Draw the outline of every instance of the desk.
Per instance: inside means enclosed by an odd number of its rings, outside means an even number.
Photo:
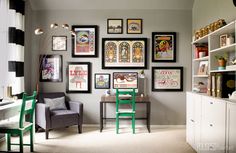
[[[100,105],[100,132],[102,132],[103,128],[103,121],[107,119],[116,119],[114,118],[108,118],[105,116],[104,115],[104,105],[106,105],[108,103],[115,104],[116,102],[116,96],[114,95],[108,96],[104,96],[104,94],[101,98]],[[146,104],[146,117],[142,118],[136,118],[136,120],[146,120],[147,127],[149,134],[150,132],[150,118],[151,108],[150,110],[151,104],[149,100],[149,97],[147,96],[142,97],[140,96],[136,96],[136,103],[141,103]]]

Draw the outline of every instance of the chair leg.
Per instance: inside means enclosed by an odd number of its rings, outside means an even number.
[[[78,133],[82,133],[82,125],[78,125]]]
[[[47,129],[45,129],[45,134],[47,140],[49,136],[49,130]]]
[[[33,152],[34,152],[34,145],[33,141],[34,137],[33,132],[33,128],[31,128],[30,133],[30,151]]]
[[[132,124],[133,134],[135,134],[135,114],[133,114],[132,117]]]
[[[9,133],[7,133],[7,150],[10,151],[11,151],[11,134]]]
[[[20,142],[19,146],[20,144],[19,148],[20,146],[20,153],[23,153],[23,131],[21,131],[19,135]]]
[[[116,134],[119,134],[119,116],[120,115],[116,114]]]

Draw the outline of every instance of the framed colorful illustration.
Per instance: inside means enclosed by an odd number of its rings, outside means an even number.
[[[138,88],[138,73],[136,72],[114,72],[113,75],[113,88],[116,89],[127,89],[136,88],[134,89]]]
[[[142,34],[142,19],[127,19],[127,34]]]
[[[208,75],[208,61],[200,61],[198,71],[198,75]]]
[[[147,38],[103,38],[102,41],[102,68],[105,69],[146,69],[147,67]]]
[[[68,62],[67,71],[67,87],[66,92],[69,93],[91,93],[91,86],[90,88],[91,82],[90,84],[91,78],[91,64],[88,62]]]
[[[72,57],[97,57],[98,55],[97,47],[98,33],[98,26],[94,25],[89,25],[87,26],[83,25],[73,25],[72,28],[76,35],[74,36],[72,36]]]
[[[67,36],[52,36],[52,51],[67,51]]]
[[[94,79],[95,85],[95,89],[110,89],[110,74],[106,73],[95,73],[94,78],[95,76],[95,81]]]
[[[122,34],[123,32],[123,19],[107,19],[107,33],[110,34]]]
[[[183,67],[152,67],[152,91],[183,91]]]
[[[40,78],[39,76],[40,82],[62,82],[62,55],[40,55],[39,59],[40,65],[39,70],[40,68]]]
[[[174,32],[153,32],[152,35],[152,47],[153,45],[152,52],[152,62],[176,62],[176,33]]]

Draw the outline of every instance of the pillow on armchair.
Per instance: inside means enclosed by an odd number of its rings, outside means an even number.
[[[44,98],[45,105],[46,104],[49,108],[51,110],[67,110],[67,108],[65,104],[65,97],[61,97],[57,98]]]

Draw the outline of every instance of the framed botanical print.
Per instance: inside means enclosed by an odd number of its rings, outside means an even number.
[[[142,19],[127,19],[127,34],[142,34]]]
[[[107,33],[110,34],[122,34],[123,32],[123,19],[107,19]]]
[[[40,82],[62,82],[62,55],[40,55],[39,59],[40,65],[40,78],[39,76]]]
[[[95,78],[94,83],[95,81],[95,89],[110,89],[110,74],[106,73],[95,73],[94,78],[95,76],[94,80]]]
[[[147,38],[103,38],[102,41],[102,68],[105,69],[146,69],[147,67]]]
[[[69,93],[91,93],[90,80],[91,82],[91,64],[88,62],[68,62],[67,71],[67,87],[66,92]]]
[[[176,62],[176,33],[174,32],[153,32],[152,35],[152,47],[153,45],[152,52],[152,62]]]
[[[52,51],[67,51],[67,36],[52,36]]]
[[[75,33],[75,36],[72,36],[72,57],[97,57],[98,55],[97,47],[98,35],[98,26],[94,25],[87,25],[89,26],[83,25],[74,25],[73,24],[72,29]]]
[[[183,91],[183,67],[152,67],[152,91]]]

